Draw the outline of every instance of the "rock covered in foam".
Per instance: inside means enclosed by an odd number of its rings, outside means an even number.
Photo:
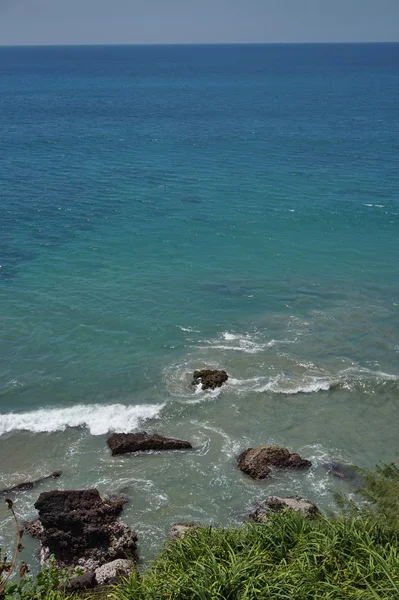
[[[292,510],[303,513],[307,516],[312,517],[320,512],[316,504],[299,496],[289,497],[270,496],[258,504],[254,510],[249,515],[249,517],[252,521],[259,522],[263,521],[271,512],[276,513],[280,512],[285,509]]]
[[[176,450],[191,449],[192,446],[190,442],[178,439],[165,437],[158,434],[152,434],[145,432],[139,432],[137,433],[117,433],[113,434],[108,438],[107,443],[113,455],[115,455],[142,451],[161,450]]]
[[[50,555],[54,555],[58,567],[81,567],[87,571],[93,571],[98,567],[117,558],[127,558],[137,561],[136,550],[137,537],[126,524],[117,519],[126,501],[122,498],[103,500],[96,488],[88,490],[53,491],[42,493],[35,504],[35,508],[39,511],[39,519],[43,529],[40,538],[42,543],[41,556],[42,563],[46,562]]]
[[[301,458],[297,453],[291,453],[285,448],[278,446],[273,446],[268,445],[255,448],[249,448],[239,455],[238,460],[238,468],[255,479],[263,479],[269,476],[273,467],[283,469],[292,468],[299,469],[311,467],[311,461]]]
[[[206,369],[202,370],[198,370],[194,371],[192,385],[198,385],[200,382],[203,390],[211,389],[212,390],[222,386],[228,379],[228,376],[225,370],[217,370]]]

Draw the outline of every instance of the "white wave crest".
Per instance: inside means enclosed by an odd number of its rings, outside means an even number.
[[[339,386],[347,390],[356,391],[360,387],[370,389],[372,393],[376,385],[384,385],[389,381],[398,381],[398,376],[380,371],[375,371],[365,368],[356,368],[352,367],[333,374],[328,373],[308,374],[310,373],[294,376],[290,376],[283,374],[279,374],[269,378],[265,382],[266,377],[258,377],[245,380],[231,379],[228,381],[242,392],[252,391],[257,392],[268,392],[291,395],[301,393],[311,393],[331,390]],[[315,365],[309,362],[310,368]]]
[[[327,378],[311,377],[305,377],[298,381],[293,380],[280,375],[270,379],[270,380],[267,384],[262,387],[258,388],[259,392],[271,391],[271,392],[291,395],[301,393],[310,393],[322,391],[327,391],[337,383]]]
[[[327,391],[336,385],[336,382],[326,377],[308,376],[297,378],[290,377],[280,374],[270,378],[265,376],[261,376],[242,380],[233,378],[229,378],[227,385],[234,387],[238,393],[256,392],[261,393],[266,392],[270,392],[278,394],[286,394],[309,393],[321,391]]]
[[[195,390],[194,397],[190,397],[182,401],[187,404],[202,404],[200,403],[211,401],[215,399],[221,394],[222,388],[211,389],[203,390],[201,382],[194,386]]]
[[[241,337],[238,335],[227,332],[224,332],[222,335],[223,338],[228,341],[239,339]]]
[[[0,435],[15,431],[30,431],[34,433],[62,431],[69,427],[87,427],[92,435],[101,435],[110,432],[128,432],[137,428],[142,421],[157,417],[165,404],[151,405],[127,405],[119,404],[103,405],[99,404],[87,405],[80,404],[67,408],[45,408],[29,412],[0,414]]]
[[[216,349],[241,352],[249,354],[258,354],[277,344],[288,344],[295,343],[296,340],[283,340],[273,339],[266,341],[259,341],[256,336],[251,337],[249,334],[245,334],[241,335],[228,332],[223,332],[219,338],[215,340],[199,340],[207,345],[203,346],[196,346],[200,349],[210,349],[214,350]],[[234,342],[234,344],[229,344],[229,342]]]

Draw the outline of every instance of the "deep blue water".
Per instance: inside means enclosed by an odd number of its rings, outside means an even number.
[[[108,46],[0,48],[0,432],[5,446],[12,438],[19,449],[3,474],[7,485],[35,468],[39,475],[59,464],[71,444],[96,444],[91,484],[100,486],[103,479],[103,439],[94,442],[91,435],[143,426],[147,417],[156,417],[156,428],[170,433],[192,428],[201,446],[201,430],[231,441],[221,449],[221,467],[233,498],[239,496],[234,484],[235,471],[228,471],[235,450],[244,444],[273,440],[296,449],[311,445],[313,455],[340,455],[347,461],[372,464],[382,458],[393,459],[397,448],[399,253],[399,44],[357,44],[357,45]],[[218,397],[210,399],[190,392],[189,373],[199,365],[227,367],[231,382]],[[81,485],[80,446],[67,462],[70,478],[64,485]],[[46,453],[58,457],[57,465],[38,462],[35,458],[47,443]],[[53,432],[48,438],[33,434]]]

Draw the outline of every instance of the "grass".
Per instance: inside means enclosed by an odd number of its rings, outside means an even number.
[[[203,528],[194,530],[181,540],[170,542],[152,566],[142,574],[136,573],[121,585],[109,589],[108,596],[111,600],[148,600],[152,599],[201,600],[225,599],[230,600],[314,600],[318,599],[385,600],[399,599],[399,556],[397,535],[389,529],[384,529],[359,517],[332,522],[322,518],[310,520],[291,512],[271,516],[263,524],[249,524],[233,529],[221,529]]]
[[[343,503],[346,509],[340,517],[308,519],[298,513],[287,511],[270,517],[261,524],[248,524],[232,529],[199,528],[192,531],[183,539],[169,542],[157,560],[142,573],[136,572],[122,584],[106,591],[109,600],[153,600],[157,599],[186,600],[399,600],[399,469],[394,463],[378,466],[375,471],[360,469],[363,483],[358,492],[368,503],[359,505],[346,499]]]

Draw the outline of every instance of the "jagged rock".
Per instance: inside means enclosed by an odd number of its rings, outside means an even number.
[[[194,529],[200,527],[200,524],[193,522],[178,522],[171,526],[168,532],[168,538],[171,539],[181,538]]]
[[[249,514],[250,519],[256,522],[261,522],[271,512],[280,512],[285,509],[289,509],[302,512],[307,516],[313,516],[320,512],[316,504],[299,496],[282,498],[283,497],[271,496],[264,501],[259,503],[256,507],[254,511]]]
[[[134,568],[134,562],[130,560],[124,559],[117,559],[98,567],[95,571],[95,579],[98,585],[107,585],[112,583],[116,583],[119,576],[126,577],[131,573]]]
[[[112,452],[112,455],[115,455],[134,452],[156,450],[174,450],[191,449],[192,446],[190,442],[172,438],[168,438],[158,434],[152,434],[145,432],[139,432],[137,433],[117,433],[113,434],[108,438],[107,443]]]
[[[68,585],[68,590],[79,591],[79,590],[90,589],[94,588],[97,584],[95,573],[94,571],[88,571],[76,577],[70,579]]]
[[[192,385],[197,385],[201,382],[203,390],[212,389],[212,390],[222,386],[228,379],[228,376],[225,370],[215,370],[206,369],[202,370],[198,370],[194,371]]]
[[[62,474],[62,471],[56,471],[51,474],[47,476],[39,478],[39,479],[32,481],[23,482],[11,487],[0,490],[0,497],[7,496],[16,492],[28,490],[32,489],[40,484],[45,481],[49,479],[59,478]]]
[[[57,565],[61,567],[81,567],[86,571],[93,571],[103,564],[118,558],[129,558],[136,560],[136,543],[137,537],[126,524],[116,519],[122,510],[126,500],[122,498],[103,500],[96,488],[87,490],[55,491],[42,493],[35,504],[35,508],[39,511],[39,519],[43,529],[41,536],[42,545],[41,554],[42,563],[46,562],[52,553],[55,557]]]
[[[34,520],[27,522],[24,523],[24,528],[28,533],[30,536],[36,539],[41,539],[44,530],[39,518],[34,519]]]
[[[311,464],[310,460],[302,459],[297,453],[291,453],[285,448],[278,446],[262,446],[255,449],[249,448],[239,455],[238,460],[238,467],[243,471],[255,479],[265,479],[271,472],[273,467],[282,469],[293,468],[309,468]]]

